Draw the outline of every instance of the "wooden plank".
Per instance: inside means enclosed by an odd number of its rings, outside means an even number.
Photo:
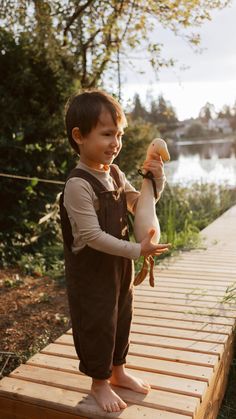
[[[134,295],[140,298],[146,297],[157,298],[162,298],[181,299],[185,300],[187,304],[192,301],[205,301],[221,303],[224,295],[226,293],[222,293],[215,296],[208,291],[204,291],[200,292],[200,290],[196,291],[187,291],[184,293],[182,292],[176,293],[175,290],[172,292],[168,291],[164,291],[160,292],[159,288],[155,288],[157,289],[146,291],[139,291],[137,290]],[[234,305],[235,307],[235,302]]]
[[[179,257],[177,261],[175,261],[176,266],[194,266],[197,268],[199,267],[204,269],[209,267],[211,268],[218,267],[221,269],[225,267],[228,268],[232,269],[236,269],[236,265],[235,261],[232,261],[232,259],[224,260],[220,260],[216,258],[210,258],[210,256],[207,256],[204,260],[202,256],[199,258],[196,257],[195,259],[190,257],[190,255],[184,259],[180,258]]]
[[[115,386],[114,389],[119,396],[128,403],[136,404],[157,409],[161,409],[176,413],[184,414],[193,416],[200,403],[199,399],[195,397],[187,396],[160,390],[151,389],[147,395],[140,395],[140,393],[125,389]],[[29,385],[32,383],[36,383],[55,387],[73,391],[82,391],[89,395],[91,384],[91,378],[84,375],[76,374],[78,375],[67,373],[69,372],[54,371],[53,375],[51,370],[44,368],[33,367],[28,365],[20,366],[22,367],[16,369],[13,373],[10,374],[11,377],[21,379],[25,381],[30,381]]]
[[[172,412],[146,407],[144,405],[140,410],[140,405],[131,404],[129,407],[117,413],[112,413],[106,414],[97,404],[89,394],[76,391],[71,391],[64,389],[35,383],[13,378],[5,377],[0,383],[0,387],[1,391],[0,396],[5,399],[5,407],[7,399],[11,399],[34,405],[34,409],[32,411],[33,416],[31,417],[25,416],[30,419],[40,419],[40,416],[37,416],[37,411],[38,407],[44,408],[45,412],[48,415],[42,417],[46,419],[53,419],[49,416],[50,412],[50,409],[54,409],[54,419],[56,419],[55,411],[59,411],[92,419],[101,418],[108,416],[112,418],[118,417],[122,419],[129,419],[132,417],[139,419],[147,418],[154,419],[159,418],[172,419],[189,419],[189,415],[183,415]],[[19,411],[19,407],[23,407],[17,402],[14,407],[15,411],[13,413],[17,419],[26,413]],[[9,403],[8,406],[14,406]]]
[[[214,309],[214,308],[222,310],[233,311],[231,312],[235,313],[235,303],[225,303],[223,304],[219,302],[213,302],[203,301],[203,297],[200,301],[198,298],[194,299],[186,298],[175,298],[175,299],[160,297],[142,296],[142,297],[134,295],[134,303],[137,302],[148,302],[158,304],[164,304],[168,305],[173,303],[181,306],[181,305],[185,307],[198,307],[202,308],[206,307],[210,309]]]
[[[155,276],[157,281],[159,276],[162,278],[166,277],[169,278],[179,278],[180,280],[184,280],[184,278],[190,278],[194,280],[194,282],[200,281],[206,283],[219,285],[224,286],[229,284],[233,284],[235,281],[235,272],[233,275],[223,272],[216,272],[212,273],[207,271],[200,271],[192,269],[191,271],[187,270],[173,269],[168,268],[170,267],[164,269],[160,269],[157,265],[154,269]]]
[[[221,306],[216,308],[203,306],[202,307],[194,306],[175,305],[170,303],[169,305],[162,303],[152,303],[139,301],[135,301],[134,304],[134,308],[142,308],[152,310],[156,310],[161,311],[164,309],[165,311],[180,312],[186,314],[200,315],[217,316],[226,317],[234,319],[236,316],[236,310],[227,310],[225,309]]]
[[[134,324],[139,324],[157,326],[172,328],[177,329],[192,330],[216,333],[224,334],[229,335],[232,331],[232,326],[221,325],[209,323],[178,320],[162,318],[161,319],[154,317],[145,317],[134,315],[132,322]]]
[[[198,352],[216,355],[221,356],[223,352],[224,348],[224,344],[218,343],[203,342],[203,341],[200,342],[192,340],[173,338],[171,338],[160,336],[145,335],[137,333],[131,332],[130,338],[130,342],[132,343],[145,344],[149,346],[159,346],[163,347],[179,349],[184,350],[189,350],[194,352]]]
[[[208,249],[203,253],[199,254],[191,252],[191,251],[186,254],[180,254],[178,260],[180,260],[186,263],[194,263],[198,264],[199,259],[201,263],[204,263],[208,261],[211,263],[215,263],[224,265],[227,264],[236,266],[236,262],[235,261],[236,255],[235,253],[231,255],[227,256],[227,252],[225,252],[222,256],[215,254],[211,253]]]
[[[165,272],[165,274],[169,273],[170,275],[174,272],[178,275],[194,275],[195,278],[203,278],[207,276],[209,282],[214,280],[214,277],[217,282],[221,282],[224,283],[224,282],[227,278],[227,282],[233,282],[235,279],[235,269],[229,269],[227,270],[223,268],[221,269],[216,268],[214,269],[209,267],[209,268],[203,268],[201,269],[193,266],[189,266],[185,265],[181,266],[170,265],[164,269],[159,267],[158,265],[155,265],[154,271],[157,275],[159,271],[160,272]]]
[[[131,327],[131,332],[137,333],[141,333],[144,335],[154,335],[160,337],[160,336],[167,337],[174,337],[181,338],[193,341],[200,341],[218,343],[225,343],[228,338],[228,334],[224,334],[214,333],[196,330],[188,330],[180,328],[174,328],[160,327],[151,325],[147,325],[134,322]]]
[[[83,419],[86,417],[76,414],[76,415],[68,413],[64,411],[60,411],[52,408],[46,408],[42,406],[39,406],[28,401],[26,402],[21,401],[19,398],[14,399],[6,397],[0,397],[0,415],[1,419]]]
[[[197,353],[189,351],[184,351],[173,349],[169,349],[160,347],[156,347],[134,344],[131,343],[129,349],[129,354],[143,356],[148,356],[152,358],[156,358],[183,362],[197,365],[208,366],[214,367],[214,366],[218,360],[218,356],[201,353]],[[55,341],[54,344],[60,344],[65,346],[69,346],[70,348],[66,354],[72,357],[77,357],[74,347],[73,342],[72,336],[64,334]],[[55,347],[55,354],[58,354],[58,348]]]
[[[218,364],[217,368],[211,378],[211,381],[209,386],[198,411],[195,419],[217,419],[219,410],[225,393],[228,378],[229,370],[233,357],[234,348],[233,341],[233,334],[232,334],[225,348],[224,355]]]
[[[190,340],[164,337],[160,336],[157,337],[152,335],[146,335],[134,333],[131,333],[131,342],[133,343],[144,344],[152,346],[159,346],[163,347],[179,349],[184,350],[189,350],[191,351],[205,353],[222,356],[223,351],[225,346],[222,344],[205,342],[201,342]]]
[[[227,264],[223,264],[221,263],[217,265],[217,263],[206,263],[208,262],[196,264],[178,261],[172,267],[172,265],[168,267],[168,271],[173,269],[177,271],[192,271],[201,273],[201,274],[205,272],[210,272],[210,276],[217,271],[216,277],[217,276],[218,277],[223,274],[228,276],[229,274],[229,278],[232,278],[234,272],[235,273],[236,266],[232,264],[231,265]],[[158,265],[155,265],[155,269],[158,269]]]
[[[221,256],[218,254],[212,254],[209,250],[205,250],[204,252],[195,253],[195,252],[190,250],[189,252],[185,253],[181,252],[175,260],[187,263],[193,263],[198,264],[198,262],[202,263],[207,262],[221,264],[226,265],[224,264],[236,265],[235,259],[231,256],[227,256],[227,252],[226,254]],[[236,252],[232,255],[236,258]]]
[[[183,269],[176,266],[176,270],[174,265],[172,265],[164,266],[156,264],[154,268],[154,272],[158,275],[158,274],[168,276],[168,275],[172,276],[176,271],[176,275],[180,276],[183,275],[183,277],[188,276],[192,276],[196,279],[204,279],[205,277],[205,280],[211,281],[215,278],[217,282],[225,280],[227,280],[227,282],[234,282],[235,278],[233,270],[231,271],[233,272],[225,272],[225,270],[222,271],[216,270],[213,273],[211,270],[203,269],[192,268],[192,269],[187,267],[187,266]]]
[[[133,343],[144,344],[152,346],[157,346],[166,347],[184,350],[189,350],[195,352],[199,352],[211,354],[216,355],[217,353],[220,357],[222,355],[224,348],[224,344],[216,343],[204,342],[202,341],[200,342],[192,340],[181,339],[175,338],[171,338],[160,336],[145,335],[137,333],[131,332],[130,338],[130,342]]]
[[[157,286],[152,289],[147,283],[145,288],[145,286],[140,287],[140,286],[135,287],[135,293],[151,293],[149,292],[160,293],[168,292],[172,293],[176,292],[181,293],[193,293],[198,295],[198,293],[201,295],[205,293],[213,296],[218,296],[223,297],[227,292],[228,286],[219,287],[213,284],[204,284],[198,285],[193,282],[189,282],[191,278],[190,278],[183,283],[179,281],[177,282],[172,282],[171,280],[167,281],[166,279],[162,280],[161,278],[158,278]],[[169,284],[172,286],[170,290]]]
[[[131,342],[129,349],[129,354],[132,355],[143,356],[148,357],[168,360],[186,363],[202,366],[207,366],[214,367],[218,361],[219,357],[216,355],[212,355],[201,353],[197,353],[189,351],[183,351],[176,349],[170,349],[166,348],[158,347],[147,346],[139,344],[132,344]]]
[[[194,331],[181,329],[177,329],[147,325],[137,324],[132,324],[131,331],[135,333],[139,333],[145,335],[150,335],[168,337],[173,337],[182,338],[190,340],[219,343],[224,343],[228,340],[228,335],[199,331]]]
[[[223,268],[207,268],[198,269],[197,267],[197,274],[202,275],[206,275],[206,273],[208,277],[213,279],[215,276],[219,278],[220,274],[226,276],[230,279],[233,280],[235,277],[235,270],[230,268],[228,269],[223,266],[221,267]],[[187,266],[183,265],[183,266],[180,265],[178,266],[177,262],[173,265],[168,266],[167,272],[169,271],[173,271],[177,273],[181,273],[190,274],[194,273],[196,276],[196,267]]]
[[[232,257],[236,255],[235,249],[233,248],[231,243],[230,242],[228,246],[222,246],[222,243],[218,243],[218,246],[217,244],[213,250],[212,246],[207,245],[203,248],[197,248],[184,251],[175,251],[173,255],[173,256],[175,260],[187,258],[189,254],[189,256],[195,258],[193,257],[198,257],[200,261],[202,255],[202,257],[203,257],[209,254],[211,258],[215,258],[219,257],[219,260],[224,260],[224,253],[225,253],[226,260],[231,260],[232,262]],[[222,253],[222,248],[226,250],[227,251],[223,252]],[[218,251],[221,250],[220,252]]]
[[[166,284],[161,284],[158,280],[158,285],[153,291],[150,287],[145,289],[141,289],[139,288],[135,289],[135,294],[138,295],[153,295],[157,295],[161,296],[168,297],[168,296],[172,298],[178,294],[178,298],[180,295],[188,295],[190,294],[194,296],[203,295],[208,295],[209,297],[214,296],[220,298],[222,298],[226,293],[226,287],[222,290],[218,291],[220,290],[216,291],[212,285],[211,289],[195,287],[189,288],[176,286],[171,288]]]
[[[220,282],[216,277],[216,281],[209,280],[207,276],[197,277],[195,275],[191,274],[175,275],[175,273],[169,273],[165,275],[164,270],[160,273],[155,273],[156,286],[154,289],[160,284],[168,285],[169,283],[173,287],[178,287],[195,288],[199,287],[200,288],[210,288],[221,289],[226,291],[227,287],[232,286],[236,283],[228,278],[221,277]],[[141,289],[144,287],[147,289],[151,287],[146,279],[142,284],[136,287],[136,289]]]
[[[191,257],[185,258],[186,259],[179,258],[174,262],[175,266],[180,267],[178,266],[190,267],[194,267],[202,269],[208,268],[212,269],[219,268],[220,270],[224,269],[228,270],[235,269],[236,265],[235,260],[230,259],[226,260],[223,261],[216,258],[210,258],[210,256],[207,256],[204,260],[202,257],[194,258],[196,259],[191,259]]]
[[[186,251],[181,251],[173,253],[173,260],[171,257],[170,263],[180,260],[184,260],[188,261],[188,256],[194,260],[199,260],[200,261],[204,260],[204,256],[206,259],[209,255],[209,259],[218,260],[222,262],[224,264],[225,260],[227,262],[235,262],[236,253],[233,251],[231,251],[232,245],[235,243],[233,242],[230,244],[231,248],[228,246],[221,246],[216,247],[214,251],[213,250],[210,246],[206,246],[204,250],[201,251],[200,249]],[[165,262],[165,260],[162,260],[161,263]]]
[[[174,298],[176,299],[152,296],[138,296],[134,295],[134,302],[148,302],[158,304],[176,304],[181,305],[187,307],[207,307],[212,309],[213,308],[218,308],[222,310],[229,310],[233,312],[235,312],[235,303],[225,303],[205,301],[203,297],[202,296],[201,300],[198,298],[193,299],[189,298]]]
[[[219,325],[219,326],[224,325],[229,325],[233,328],[235,321],[234,317],[230,318],[218,316],[208,316],[200,314],[200,315],[196,314],[180,312],[176,312],[161,310],[146,309],[138,308],[134,308],[134,318],[137,316],[142,316],[142,318],[146,318],[173,319],[173,320],[177,319],[182,320],[186,322],[193,322],[196,324],[204,322],[206,324],[210,326]]]
[[[178,362],[171,362],[163,360],[146,358],[144,357],[140,357],[129,355],[127,358],[127,365],[135,369],[139,370],[141,369],[147,371],[153,372],[164,373],[175,376],[208,382],[212,374],[212,368]]]
[[[147,371],[163,373],[167,373],[171,375],[205,381],[209,380],[212,372],[212,368],[202,366],[183,363],[179,361],[177,362],[171,362],[169,361],[150,358],[133,356],[134,355],[127,355],[127,367],[130,366],[134,369],[142,369]],[[77,357],[71,346],[65,345],[60,345],[50,344],[40,352],[44,353],[42,354],[55,355],[65,357],[73,357],[76,359]]]
[[[228,294],[227,289],[229,287],[220,287],[222,288],[212,285],[203,286],[205,285],[198,286],[194,285],[195,284],[189,285],[188,282],[184,283],[173,283],[169,281],[160,282],[160,278],[154,289],[157,293],[171,292],[180,293],[207,293],[211,295],[224,296]],[[139,287],[135,290],[136,294],[138,292],[142,292],[149,293],[152,291],[149,285],[145,287]]]
[[[138,376],[146,380],[150,383],[151,387],[155,389],[167,390],[173,392],[189,395],[197,397],[201,399],[205,392],[207,388],[207,382],[203,381],[199,381],[191,379],[187,379],[180,377],[174,377],[164,373],[161,374],[152,372],[139,370],[138,372]],[[78,360],[71,358],[64,358],[57,356],[39,353],[30,358],[30,360],[26,362],[29,365],[48,368],[52,370],[65,371],[76,374],[80,373],[78,369]],[[136,370],[131,367],[128,367],[130,373],[136,375]]]

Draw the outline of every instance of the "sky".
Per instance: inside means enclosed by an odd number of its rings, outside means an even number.
[[[160,70],[158,81],[147,60],[140,55],[134,62],[135,70],[122,63],[121,69],[122,79],[122,95],[123,103],[127,104],[132,100],[135,93],[139,93],[143,104],[146,100],[147,91],[151,92],[153,97],[163,94],[164,98],[170,101],[176,112],[179,120],[197,117],[201,108],[208,102],[214,104],[217,113],[225,104],[233,106],[236,100],[236,6],[236,0],[233,0],[230,6],[222,10],[216,10],[211,13],[212,21],[207,21],[197,30],[201,35],[201,42],[202,54],[194,53],[191,47],[181,38],[174,35],[171,31],[157,28],[155,35],[158,42],[164,43],[163,55],[167,58],[172,57],[177,60],[177,65],[173,68]],[[138,74],[138,69],[144,70],[146,74]],[[185,70],[180,69],[185,66]]]

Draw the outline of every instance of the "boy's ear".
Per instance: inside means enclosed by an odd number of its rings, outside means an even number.
[[[83,139],[80,131],[78,127],[74,127],[72,130],[72,137],[74,141],[78,144],[82,144],[83,143]]]

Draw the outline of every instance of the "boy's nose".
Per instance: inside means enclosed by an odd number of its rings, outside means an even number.
[[[112,145],[114,146],[118,146],[119,144],[119,139],[117,137],[113,137],[112,141]]]

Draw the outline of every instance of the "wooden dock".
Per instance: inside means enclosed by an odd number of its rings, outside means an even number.
[[[230,294],[228,287],[236,283],[236,205],[206,228],[201,234],[205,237],[206,248],[189,252],[184,252],[155,268],[156,285],[154,289],[150,288],[147,282],[135,289],[134,314],[127,366],[130,372],[149,381],[152,388],[147,396],[116,387],[116,391],[128,404],[127,408],[117,413],[106,413],[99,409],[89,393],[91,379],[78,372],[78,361],[73,344],[71,330],[43,349],[0,381],[0,419],[62,419],[87,418],[158,419],[216,419],[226,386],[229,367],[232,359],[234,331],[236,312],[236,303],[226,299]]]

